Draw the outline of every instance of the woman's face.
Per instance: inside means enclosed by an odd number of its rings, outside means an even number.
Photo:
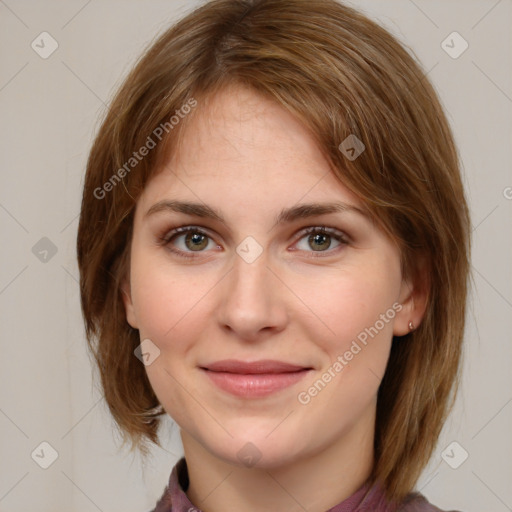
[[[207,109],[198,103],[199,110],[183,134],[182,152],[149,182],[137,204],[131,250],[130,284],[124,295],[128,323],[141,332],[147,374],[160,403],[181,428],[183,434],[224,461],[270,468],[313,454],[339,443],[356,430],[372,437],[377,391],[386,367],[393,334],[406,334],[408,321],[418,322],[409,306],[410,284],[402,280],[398,248],[361,211],[362,204],[337,180],[308,132],[280,106],[244,88],[230,88],[217,95]],[[242,363],[269,360],[293,364],[301,369],[290,374],[277,367],[252,368],[260,375],[247,375],[247,368],[231,367],[230,372],[214,371],[213,364],[222,360],[237,360]],[[304,205],[325,205],[334,203],[346,205],[338,211],[323,213],[313,207],[296,209]],[[162,201],[197,204],[177,209],[163,206],[147,211]],[[194,227],[189,231],[173,235],[174,228]],[[208,215],[214,210],[220,218]]]

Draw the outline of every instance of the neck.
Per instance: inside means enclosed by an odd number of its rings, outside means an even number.
[[[373,465],[373,449],[375,414],[375,407],[370,407],[350,430],[332,442],[327,441],[323,448],[305,456],[300,455],[271,468],[246,468],[217,457],[182,429],[181,434],[189,476],[189,486],[186,493],[190,501],[197,507],[207,512],[224,512],[229,509],[239,512],[254,512],[264,510],[285,510],[289,512],[323,512],[342,502],[356,492],[365,482],[369,476]]]

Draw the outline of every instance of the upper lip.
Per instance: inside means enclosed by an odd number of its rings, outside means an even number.
[[[291,364],[286,362],[274,360],[262,360],[250,362],[247,362],[231,359],[214,362],[201,367],[210,371],[236,373],[241,374],[256,374],[285,373],[297,371],[311,368],[306,366]]]

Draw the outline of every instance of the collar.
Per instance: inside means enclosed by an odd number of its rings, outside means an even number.
[[[204,512],[191,503],[186,493],[189,485],[189,481],[186,461],[184,457],[177,461],[173,468],[166,488],[156,507],[152,512]],[[352,495],[338,504],[331,508],[325,512],[387,512],[391,510],[386,502],[382,488],[376,484],[372,488],[367,482]]]

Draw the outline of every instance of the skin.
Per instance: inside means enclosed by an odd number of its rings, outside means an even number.
[[[187,496],[196,507],[208,512],[280,510],[322,512],[345,500],[365,482],[372,466],[377,391],[389,357],[392,336],[407,334],[409,320],[418,327],[425,310],[424,298],[414,285],[401,277],[399,248],[369,218],[351,211],[326,214],[273,226],[279,211],[297,204],[342,201],[362,208],[356,197],[337,179],[306,129],[282,107],[250,90],[232,86],[216,95],[208,105],[201,105],[183,133],[182,150],[170,157],[164,168],[149,181],[136,205],[129,277],[123,285],[127,322],[160,349],[160,354],[146,369],[151,384],[165,411],[179,424],[190,480]],[[228,358],[245,360],[274,359],[314,368],[308,377],[290,387],[263,398],[239,398],[218,389],[198,366]],[[297,393],[308,389],[349,347],[358,334],[374,324],[394,304],[402,304],[402,308],[307,405],[299,403]],[[144,217],[149,208],[163,198],[205,203],[222,213],[227,223],[166,210]],[[183,233],[164,245],[158,239],[178,226],[200,226],[210,236],[201,242],[199,252]],[[333,237],[314,242],[302,230],[325,225],[345,234],[349,243],[340,243]],[[249,264],[235,250],[248,235],[254,238],[264,251]],[[250,441],[261,456],[256,465],[247,468],[236,454]],[[192,260],[171,252],[169,246],[193,256]]]

